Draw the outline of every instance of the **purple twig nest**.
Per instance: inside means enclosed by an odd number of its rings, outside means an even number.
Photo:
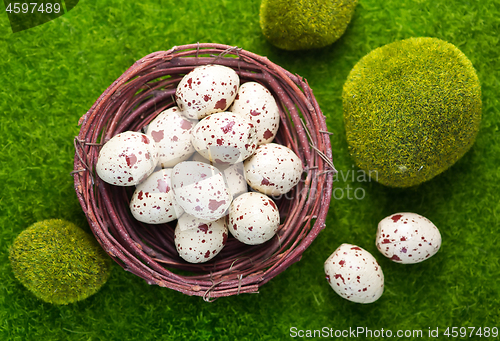
[[[155,52],[137,61],[107,89],[80,120],[81,130],[75,139],[74,180],[75,188],[79,201],[97,240],[109,256],[125,269],[153,284],[173,289],[188,295],[202,296],[207,302],[219,297],[258,292],[259,288],[298,260],[324,227],[332,192],[333,175],[336,171],[332,162],[330,141],[324,116],[306,81],[271,62],[266,58],[236,47],[218,44],[200,44],[176,46],[168,51]],[[174,93],[181,78],[195,67],[208,64],[218,64],[234,68],[243,83],[249,81],[259,82],[270,90],[280,106],[280,127],[274,142],[290,147],[301,159],[305,169],[302,180],[288,193],[275,200],[281,214],[281,222],[277,234],[265,244],[251,246],[243,244],[230,236],[222,252],[206,263],[192,264],[180,259],[174,244],[175,222],[157,225],[148,225],[135,220],[129,210],[129,202],[134,188],[113,186],[102,181],[94,171],[101,146],[113,136],[126,130],[139,131],[164,110],[175,105]]]

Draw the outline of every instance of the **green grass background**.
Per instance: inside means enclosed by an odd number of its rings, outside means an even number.
[[[4,5],[0,5],[0,104],[0,340],[271,340],[290,339],[290,327],[309,331],[325,327],[341,330],[364,327],[374,330],[423,330],[426,337],[429,327],[443,332],[446,327],[500,327],[499,243],[500,207],[500,134],[499,73],[500,3],[496,0],[361,0],[348,30],[338,42],[320,50],[305,52],[285,52],[272,47],[260,33],[258,0],[158,0],[154,1],[82,0],[72,11],[53,21],[12,35]],[[211,303],[167,289],[153,286],[116,266],[108,283],[95,295],[84,301],[66,306],[55,306],[39,301],[15,280],[8,261],[8,248],[21,231],[36,221],[51,218],[68,219],[89,230],[73,189],[72,166],[74,153],[73,139],[78,133],[78,120],[91,106],[102,92],[135,61],[152,52],[194,42],[215,42],[238,46],[261,55],[308,80],[327,119],[336,167],[345,175],[355,169],[348,153],[342,120],[341,91],[349,71],[360,58],[375,48],[397,40],[417,36],[437,37],[454,44],[468,56],[477,70],[483,90],[483,119],[475,146],[447,172],[416,188],[401,190],[387,188],[376,183],[340,179],[335,184],[337,198],[332,199],[326,228],[304,254],[302,260],[261,288],[260,293],[223,298]],[[428,217],[439,227],[443,238],[442,248],[437,255],[421,264],[404,266],[383,258],[373,245],[378,220],[398,211],[412,211]],[[368,250],[379,260],[385,275],[386,293],[376,302],[369,305],[355,304],[342,299],[333,292],[324,278],[323,261],[343,242],[356,244]],[[362,201],[338,197],[348,187],[364,194]]]

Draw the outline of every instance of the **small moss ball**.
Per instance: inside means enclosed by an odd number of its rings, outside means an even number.
[[[357,166],[370,174],[372,178],[384,185],[401,188],[414,186],[429,180],[447,169],[463,156],[473,145],[480,126],[482,105],[480,82],[471,62],[458,48],[451,44],[436,38],[411,38],[383,46],[374,50],[360,60],[351,71],[343,88],[343,106],[346,135],[350,153]]]
[[[63,305],[82,300],[96,293],[108,279],[111,269],[111,261],[93,237],[72,223],[58,219],[51,219],[38,222],[32,225],[19,234],[10,249],[9,257],[15,277],[37,297],[46,302]]]
[[[260,10],[260,25],[264,36],[274,45],[279,48],[286,50],[303,50],[324,47],[333,43],[343,35],[352,17],[358,0],[262,0]]]

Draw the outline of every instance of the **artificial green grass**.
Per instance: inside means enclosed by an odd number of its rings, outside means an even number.
[[[12,35],[6,14],[0,17],[0,184],[0,340],[277,340],[290,338],[290,329],[311,330],[327,327],[336,330],[363,327],[373,330],[423,330],[439,328],[441,336],[446,327],[499,327],[500,288],[497,279],[500,268],[498,231],[500,226],[500,104],[498,98],[499,78],[500,5],[498,1],[416,0],[360,0],[346,33],[334,45],[315,51],[293,52],[281,51],[269,44],[261,33],[259,25],[259,1],[202,0],[125,2],[126,1],[80,1],[74,9],[56,20]],[[327,119],[331,137],[335,165],[340,172],[325,229],[303,255],[302,260],[264,286],[259,293],[220,299],[213,303],[148,284],[115,265],[108,283],[95,295],[83,301],[61,307],[40,302],[16,280],[8,263],[8,248],[21,231],[36,221],[52,218],[67,219],[88,230],[85,219],[72,188],[73,137],[78,133],[77,122],[106,88],[136,60],[151,52],[198,41],[230,44],[266,56],[272,61],[307,79]],[[472,61],[482,85],[483,118],[476,142],[469,152],[451,168],[430,181],[412,189],[390,189],[374,182],[352,181],[346,172],[356,170],[348,153],[342,117],[342,87],[351,69],[359,59],[375,48],[397,40],[419,36],[435,37],[453,43]],[[383,258],[375,248],[376,225],[381,218],[399,211],[412,211],[428,217],[440,228],[444,243],[438,254],[421,264],[404,266]],[[371,305],[359,305],[344,300],[333,292],[324,278],[323,261],[343,242],[356,244],[368,250],[379,260],[385,275],[386,290],[381,299]],[[347,187],[357,190],[361,200],[347,199]]]

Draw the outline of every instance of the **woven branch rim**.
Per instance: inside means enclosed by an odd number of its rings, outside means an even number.
[[[203,44],[199,43],[174,47],[169,50],[152,53],[137,61],[104,91],[91,108],[79,121],[80,131],[74,142],[75,154],[73,175],[76,194],[96,239],[107,253],[123,268],[144,279],[149,283],[173,289],[188,295],[197,295],[208,301],[221,297],[247,293],[257,293],[260,287],[297,261],[324,227],[332,192],[333,175],[336,171],[333,165],[330,141],[325,119],[306,80],[294,75],[263,57],[236,47],[220,44]],[[132,218],[128,210],[128,194],[126,188],[108,185],[95,175],[94,167],[101,146],[114,135],[126,130],[139,130],[165,109],[175,105],[173,97],[176,85],[185,74],[195,67],[207,64],[219,64],[233,67],[243,81],[257,81],[268,87],[279,101],[281,123],[276,141],[289,147],[301,158],[306,170],[306,177],[288,194],[292,199],[277,200],[280,211],[285,217],[276,236],[261,246],[246,246],[231,238],[220,254],[209,262],[200,264],[189,264],[180,259],[173,244],[173,227],[168,224],[156,226],[145,226]],[[183,275],[172,272],[173,268],[194,273]]]

